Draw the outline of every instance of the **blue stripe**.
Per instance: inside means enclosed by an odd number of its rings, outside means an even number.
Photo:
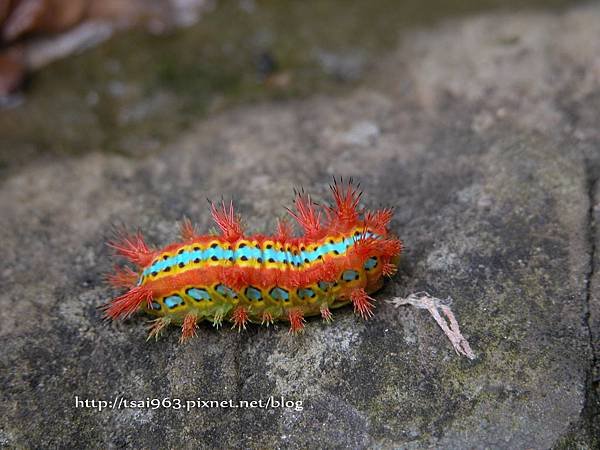
[[[329,243],[324,244],[314,251],[305,251],[301,252],[297,255],[293,255],[292,252],[272,249],[266,249],[262,250],[258,248],[248,246],[234,250],[227,250],[220,247],[185,252],[169,258],[165,260],[161,260],[153,264],[148,268],[143,271],[142,275],[147,276],[154,272],[160,272],[169,267],[173,267],[182,263],[186,265],[197,259],[202,262],[210,260],[215,255],[218,261],[228,260],[232,257],[234,261],[240,260],[244,256],[249,260],[255,260],[262,258],[264,263],[270,260],[280,263],[286,261],[296,265],[303,265],[307,259],[309,263],[319,259],[319,256],[323,256],[335,250],[342,256],[359,239],[363,236],[356,237],[352,236],[346,238],[342,241],[333,244]],[[378,236],[372,233],[365,233],[365,237],[373,237],[377,238]]]

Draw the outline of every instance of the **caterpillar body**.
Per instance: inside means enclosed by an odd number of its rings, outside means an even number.
[[[331,310],[352,302],[356,313],[366,319],[373,315],[373,299],[368,295],[382,287],[384,277],[395,274],[402,247],[401,241],[389,233],[388,226],[392,216],[392,209],[372,211],[358,210],[361,193],[351,182],[335,181],[330,187],[333,195],[333,204],[322,208],[303,192],[295,194],[295,210],[287,210],[304,231],[303,236],[293,236],[290,224],[284,220],[278,222],[275,236],[256,235],[246,236],[231,204],[211,205],[211,214],[221,232],[217,235],[199,235],[189,220],[184,220],[181,226],[181,241],[159,249],[149,247],[139,232],[132,236],[123,235],[108,244],[137,267],[135,271],[127,266],[119,267],[107,279],[114,287],[127,288],[127,292],[115,298],[104,306],[105,316],[111,319],[127,318],[140,309],[157,317],[150,328],[149,338],[158,336],[167,325],[176,324],[182,327],[181,341],[195,336],[198,322],[208,319],[218,328],[226,319],[240,330],[249,322],[269,324],[276,320],[289,321],[291,334],[302,330],[305,323],[304,317],[319,315],[326,321],[332,321]]]

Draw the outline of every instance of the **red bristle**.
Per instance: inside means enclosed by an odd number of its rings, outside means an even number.
[[[364,223],[366,228],[372,229],[375,232],[379,234],[384,234],[387,230],[387,228],[392,218],[393,214],[393,210],[390,208],[374,211],[369,211],[365,213]]]
[[[402,243],[399,239],[393,238],[389,238],[387,239],[383,239],[378,241],[378,250],[380,255],[386,257],[392,257],[396,256],[400,254],[402,250]]]
[[[320,312],[323,320],[328,323],[332,322],[333,320],[332,314],[328,306],[325,305],[321,307]]]
[[[130,317],[145,301],[150,309],[152,298],[152,293],[146,286],[136,286],[126,293],[114,299],[102,307],[105,312],[105,317],[115,320]]]
[[[383,265],[382,270],[382,274],[385,276],[391,277],[392,276],[396,273],[398,269],[396,265],[388,262]]]
[[[266,311],[264,311],[262,315],[262,319],[261,324],[267,325],[268,326],[273,323],[274,320],[272,315],[270,312]]]
[[[276,234],[275,239],[279,241],[287,241],[293,234],[293,230],[290,223],[284,219],[277,219],[277,230]]]
[[[368,318],[373,316],[373,312],[374,306],[372,302],[375,300],[368,296],[365,290],[361,288],[357,288],[352,291],[350,295],[350,298],[354,306],[355,313],[359,314],[363,319],[367,320]]]
[[[250,284],[247,276],[247,272],[242,268],[233,266],[225,269],[221,269],[219,278],[222,279],[224,284],[235,290],[239,290],[246,286]]]
[[[337,279],[339,272],[339,268],[338,264],[335,260],[331,259],[324,262],[321,266],[319,270],[320,276],[318,277],[324,281],[334,281]]]
[[[356,240],[355,245],[352,251],[362,258],[367,258],[375,255],[385,257],[394,257],[401,253],[402,248],[402,244],[400,240],[393,238],[383,238],[385,239],[371,237],[367,237],[363,234]]]
[[[315,207],[317,205],[311,201],[310,195],[302,193],[297,193],[294,203],[295,205],[296,213],[287,207],[289,213],[298,223],[304,231],[306,236],[310,238],[315,237],[320,235],[323,229],[321,221],[322,215],[321,211],[317,211]]]
[[[381,240],[373,237],[368,237],[364,234],[362,234],[355,240],[355,244],[352,250],[353,253],[359,256],[364,259],[374,255],[379,254],[380,244]]]
[[[115,265],[114,272],[106,276],[106,282],[114,287],[119,288],[133,288],[136,284],[138,280],[138,274],[130,268],[126,266],[120,267]]]
[[[182,334],[180,338],[180,343],[184,343],[191,338],[196,336],[196,329],[198,328],[197,323],[197,316],[192,313],[188,313],[185,317],[183,322],[182,329]]]
[[[211,214],[213,219],[220,229],[225,240],[232,241],[239,239],[243,236],[243,231],[241,223],[234,213],[233,203],[230,201],[228,208],[223,200],[222,201],[220,209],[217,208],[214,203],[211,202]]]
[[[295,334],[303,330],[305,325],[305,321],[302,310],[297,308],[295,308],[288,311],[288,318],[290,322],[290,326],[289,333],[291,334]]]
[[[357,221],[359,216],[358,205],[362,194],[357,185],[356,189],[352,184],[352,180],[345,184],[342,178],[339,183],[334,178],[334,184],[330,186],[336,206],[330,208],[330,217],[337,225],[346,226],[354,225]]]
[[[154,255],[154,250],[150,249],[144,240],[140,232],[132,235],[128,235],[124,232],[118,232],[116,239],[107,243],[108,246],[116,250],[117,254],[121,255],[140,267],[144,267],[151,263]]]
[[[233,320],[233,324],[232,328],[238,328],[238,331],[241,331],[242,329],[246,329],[246,324],[248,320],[248,312],[243,306],[237,306],[233,312],[232,318]]]
[[[152,321],[149,329],[149,334],[147,340],[151,339],[153,337],[158,338],[164,329],[166,327],[170,324],[171,320],[166,317],[162,317]]]
[[[180,225],[180,234],[183,241],[188,242],[193,241],[199,236],[196,228],[189,218],[184,217]]]

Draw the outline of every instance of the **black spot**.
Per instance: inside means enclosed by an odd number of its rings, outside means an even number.
[[[213,243],[210,247],[210,248],[214,249],[218,247],[218,244],[217,243]]]
[[[182,268],[186,265],[182,262],[181,262],[177,265],[181,268]]]
[[[249,259],[245,256],[241,256],[241,261],[246,261]]]
[[[164,268],[163,271],[165,272],[169,272],[171,269],[170,265],[169,267]]]
[[[303,245],[300,249],[301,251],[305,251],[306,249]]]
[[[334,244],[335,243],[333,239],[330,239],[329,242],[330,244]]]
[[[178,252],[179,255],[180,253],[180,255],[184,253],[184,249],[180,249]]]
[[[245,248],[246,246],[246,244],[244,243],[240,243],[238,248]]]
[[[319,260],[322,260],[323,258],[322,254],[321,256],[320,254],[318,257]]]
[[[155,277],[155,275],[156,277],[158,273],[155,271],[154,271],[150,274]]]
[[[231,263],[232,261],[233,263],[234,259],[233,257],[229,257],[228,259]]]
[[[272,249],[273,246],[270,244],[269,243],[266,247],[266,249]]]
[[[360,236],[361,233],[359,231],[355,231],[354,236]]]
[[[195,251],[199,251],[200,249],[200,247],[199,247],[195,246],[197,247],[193,247],[194,252]]]
[[[195,258],[194,261],[194,263],[200,263],[200,258]]]
[[[269,258],[268,261],[270,263],[274,263],[275,262],[273,258]]]
[[[163,255],[163,260],[167,260],[168,259],[168,255]]]
[[[212,262],[213,261],[218,261],[218,257],[214,255],[211,257]]]
[[[305,263],[309,263],[310,262],[308,258],[305,258],[304,261]]]
[[[263,258],[258,258],[257,261],[260,265],[261,264],[263,260],[261,259]]]
[[[340,254],[339,251],[335,250],[332,252],[336,255],[339,255]]]

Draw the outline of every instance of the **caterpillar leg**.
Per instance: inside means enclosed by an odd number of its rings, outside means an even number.
[[[353,290],[350,294],[350,298],[354,306],[354,312],[359,315],[366,320],[374,315],[373,311],[374,307],[373,303],[374,299],[369,296],[366,291],[362,288],[358,288]]]
[[[396,265],[390,262],[388,262],[384,264],[382,269],[382,273],[384,276],[391,277],[396,273],[398,269]]]
[[[268,326],[272,324],[273,324],[274,320],[272,315],[270,312],[266,311],[264,313],[263,311],[261,325],[265,325]]]
[[[290,326],[289,333],[291,334],[295,334],[303,330],[305,326],[305,321],[303,313],[300,309],[295,308],[288,311],[288,318],[290,322]]]
[[[167,317],[162,317],[151,321],[151,324],[149,328],[149,333],[147,339],[148,340],[154,337],[157,341],[160,335],[163,331],[170,323],[171,319]]]
[[[214,328],[219,329],[222,325],[223,320],[224,318],[224,314],[220,312],[217,312],[216,314],[215,312],[212,322]]]
[[[180,338],[180,343],[184,343],[191,338],[196,336],[196,331],[198,327],[197,322],[197,318],[196,314],[188,313],[185,317],[183,322],[182,329],[182,334]]]
[[[324,322],[331,323],[333,320],[332,314],[329,308],[326,304],[325,304],[321,306],[320,310],[321,316]]]
[[[241,332],[242,329],[246,329],[246,324],[248,321],[248,311],[243,306],[238,306],[233,312],[232,318],[234,322],[232,328],[238,328],[238,332]]]

